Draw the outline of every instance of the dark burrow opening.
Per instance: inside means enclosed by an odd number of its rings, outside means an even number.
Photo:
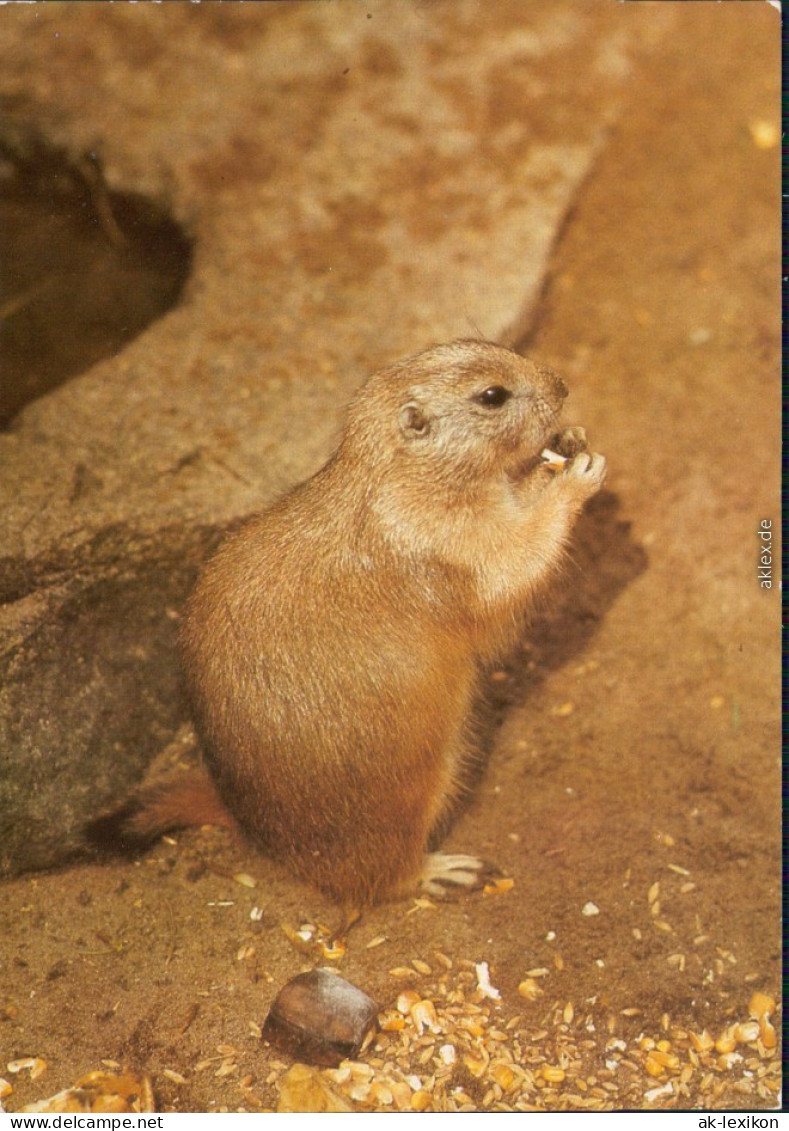
[[[192,242],[161,204],[136,193],[108,190],[99,159],[92,151],[76,157],[47,142],[36,132],[0,121],[0,429],[6,428],[26,404],[90,367],[102,358],[111,356],[177,303],[191,268]]]

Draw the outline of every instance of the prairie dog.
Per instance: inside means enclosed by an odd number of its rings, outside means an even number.
[[[586,452],[581,428],[558,433],[558,416],[567,392],[558,375],[495,344],[465,339],[423,351],[371,376],[351,402],[339,448],[319,472],[229,536],[205,569],[187,605],[181,633],[184,668],[208,768],[220,801],[254,844],[345,905],[355,907],[442,884],[474,885],[482,866],[476,858],[427,853],[428,842],[455,804],[462,767],[472,750],[474,704],[481,669],[515,642],[535,591],[555,572],[578,511],[604,482],[605,460]],[[569,458],[561,475],[541,464],[539,452],[549,442]]]

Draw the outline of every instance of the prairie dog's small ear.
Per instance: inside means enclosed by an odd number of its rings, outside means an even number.
[[[421,406],[414,402],[409,402],[400,409],[399,422],[401,431],[406,438],[413,438],[425,436],[429,431],[429,419]]]

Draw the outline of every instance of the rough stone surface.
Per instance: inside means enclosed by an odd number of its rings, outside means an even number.
[[[497,3],[334,0],[333,4],[163,5],[7,5],[0,12],[3,59],[0,96],[6,111],[77,153],[94,147],[102,156],[111,188],[147,193],[165,201],[195,241],[194,269],[183,302],[117,355],[27,408],[0,441],[0,759],[0,871],[46,866],[65,857],[85,819],[132,783],[185,717],[175,650],[178,610],[205,550],[230,520],[253,511],[320,465],[331,449],[342,406],[367,371],[404,353],[461,334],[513,340],[526,329],[555,235],[628,90],[631,67],[669,25],[671,14],[657,11],[646,21],[619,18],[619,5],[583,6],[569,0]]]
[[[298,1060],[305,1060],[310,1063],[336,1066],[344,1059],[353,1059],[358,1054],[364,1040],[376,1023],[378,1007],[372,998],[359,988],[340,976],[331,968],[317,968],[299,974],[280,989],[270,1008],[262,1030],[263,1038]]]

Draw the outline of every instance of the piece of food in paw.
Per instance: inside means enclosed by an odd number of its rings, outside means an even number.
[[[544,467],[553,473],[560,473],[564,471],[568,461],[568,457],[562,455],[548,448],[544,448],[540,454]]]

